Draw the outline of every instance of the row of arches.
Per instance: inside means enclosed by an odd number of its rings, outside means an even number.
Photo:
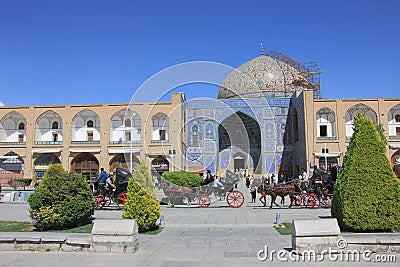
[[[99,160],[97,158],[94,154],[87,152],[83,152],[75,156],[70,163],[70,170],[75,173],[80,174],[87,180],[93,180],[98,175],[100,168]],[[22,157],[13,151],[11,151],[0,157],[0,177],[4,172],[9,174],[13,173],[22,173],[23,177],[24,165],[24,161]],[[61,164],[60,156],[55,153],[42,153],[33,162],[33,168],[35,171],[35,176],[38,180],[42,178],[49,165],[57,164]],[[109,162],[107,167],[104,168],[107,170],[113,170],[116,168],[120,168],[129,169],[130,159],[130,155],[121,153],[113,156]],[[156,171],[161,173],[169,170],[170,165],[165,156],[160,155],[151,160],[152,168]],[[132,161],[134,169],[139,162],[139,159],[133,155]]]
[[[324,107],[317,111],[316,115],[317,127],[317,136],[321,138],[326,137],[334,137],[336,130],[335,122],[336,120],[334,111],[326,107]],[[364,104],[357,104],[346,111],[345,118],[345,124],[346,138],[352,137],[353,132],[354,118],[357,112],[361,112],[364,116],[369,118],[373,120],[377,125],[378,121],[378,117],[376,113],[373,109],[368,106]],[[389,111],[387,119],[388,119],[388,136],[400,136],[400,104],[394,107]]]
[[[124,143],[135,142],[140,143],[142,133],[142,121],[140,115],[129,109],[123,109],[111,115],[110,124],[110,143]],[[89,109],[85,109],[76,114],[72,120],[72,142],[100,142],[100,117],[93,111]],[[50,110],[40,115],[35,122],[35,144],[61,143],[63,138],[63,124],[62,117],[54,111]],[[9,142],[22,143],[26,141],[27,120],[22,114],[16,111],[11,111],[0,119],[0,142]],[[152,140],[168,140],[169,136],[169,121],[168,117],[165,113],[159,112],[152,117]]]
[[[323,107],[316,112],[316,116],[317,136],[318,139],[336,139],[337,116],[333,110],[327,107]],[[364,104],[360,103],[355,105],[346,111],[345,116],[345,128],[346,138],[348,139],[353,135],[354,118],[357,112],[361,112],[364,116],[369,118],[373,120],[378,125],[378,117],[375,111],[370,107]],[[394,137],[400,137],[400,103],[389,110],[387,117],[388,135],[390,139]],[[299,122],[298,115],[297,111],[295,109],[293,116],[293,126],[295,141],[297,140],[298,132],[298,126]]]

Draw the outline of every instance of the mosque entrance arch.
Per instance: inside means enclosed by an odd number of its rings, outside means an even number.
[[[218,170],[227,169],[234,172],[244,166],[245,169],[250,173],[260,174],[262,170],[261,158],[261,131],[258,122],[253,118],[246,114],[239,111],[233,114],[222,121],[218,127]]]

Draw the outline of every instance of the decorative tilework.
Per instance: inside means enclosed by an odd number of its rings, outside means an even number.
[[[269,121],[264,124],[265,126],[264,125],[265,131],[265,138],[274,138],[275,136],[275,127],[273,123],[274,122]]]
[[[273,141],[266,141],[265,144],[265,151],[272,152],[276,151],[275,150],[276,141],[275,140]]]
[[[214,140],[215,138],[215,128],[214,123],[210,122],[206,122],[208,123],[205,123],[204,130],[205,139],[210,139]]]
[[[226,169],[230,166],[231,156],[230,150],[228,148],[220,153],[219,162],[219,168]]]
[[[266,164],[264,169],[267,170],[268,173],[276,173],[276,169],[274,157],[273,155],[269,154],[266,158],[265,163],[266,161],[265,165]]]
[[[216,145],[214,141],[205,141],[204,144],[204,152],[207,153],[215,153],[216,151]]]
[[[216,171],[215,156],[213,155],[209,155],[205,156],[205,169],[210,170],[211,170],[212,173],[215,173]]]

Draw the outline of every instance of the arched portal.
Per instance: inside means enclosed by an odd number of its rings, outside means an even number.
[[[261,173],[262,169],[260,157],[261,157],[261,133],[259,125],[257,121],[251,117],[241,112],[233,114],[224,120],[218,127],[219,155],[219,164],[218,169],[228,169],[232,171],[239,169],[244,168],[251,172],[257,173]]]
[[[47,153],[39,155],[38,156],[38,157],[34,162],[35,177],[37,181],[40,181],[43,177],[45,173],[49,166],[50,165],[57,164],[61,164],[61,162],[58,156],[53,153]]]
[[[163,172],[168,172],[169,170],[169,163],[167,159],[163,156],[159,156],[152,160],[151,165],[152,169],[154,170],[161,175],[162,175]]]
[[[130,166],[129,168],[130,162],[130,154],[125,154],[121,153],[116,155],[109,161],[110,170],[114,170],[116,168],[122,168],[128,170],[130,170]],[[135,156],[133,154],[132,159],[132,163],[134,169],[139,163],[139,159]]]
[[[397,150],[393,155],[391,158],[391,162],[393,167],[393,169],[397,177],[400,178],[400,150]]]
[[[24,177],[24,161],[22,157],[18,154],[13,151],[10,151],[4,155],[0,155],[0,185],[5,186],[10,186],[15,179]]]
[[[85,152],[80,154],[73,159],[71,163],[71,168],[73,173],[81,174],[86,180],[87,181],[93,181],[96,177],[99,171],[99,163],[96,157],[94,156],[90,153]]]

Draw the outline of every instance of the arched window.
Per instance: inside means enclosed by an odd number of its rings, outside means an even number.
[[[400,136],[400,104],[397,104],[397,105],[391,108],[388,114],[388,133],[389,139],[393,139],[398,140],[398,139]]]
[[[82,142],[91,142],[100,143],[100,119],[98,115],[93,111],[88,109],[84,109],[75,115],[72,121],[72,138],[71,143]]]
[[[153,132],[152,136],[152,140],[164,141],[169,140],[168,137],[169,124],[167,115],[163,113],[159,112],[152,117],[152,128],[153,126],[152,132]]]
[[[54,121],[52,124],[52,129],[58,129],[58,125],[59,126],[57,121]]]
[[[335,135],[335,115],[333,111],[331,109],[324,107],[319,110],[316,114],[317,136],[320,139],[332,139]]]
[[[355,105],[346,111],[345,117],[346,131],[346,139],[350,139],[350,138],[353,134],[354,130],[353,129],[353,122],[355,115],[359,112],[364,116],[369,118],[372,119],[375,124],[377,124],[377,116],[374,110],[370,107],[364,104],[360,103]]]
[[[397,114],[395,117],[395,121],[396,123],[400,123],[400,114]]]
[[[25,129],[25,125],[22,121],[21,123],[19,123],[18,129],[20,130],[24,130]]]
[[[134,111],[128,108],[129,109],[124,109],[120,110],[113,114],[110,121],[110,143],[113,144],[117,143],[120,144],[130,142],[136,143],[140,143],[141,137],[141,119],[139,115]]]

